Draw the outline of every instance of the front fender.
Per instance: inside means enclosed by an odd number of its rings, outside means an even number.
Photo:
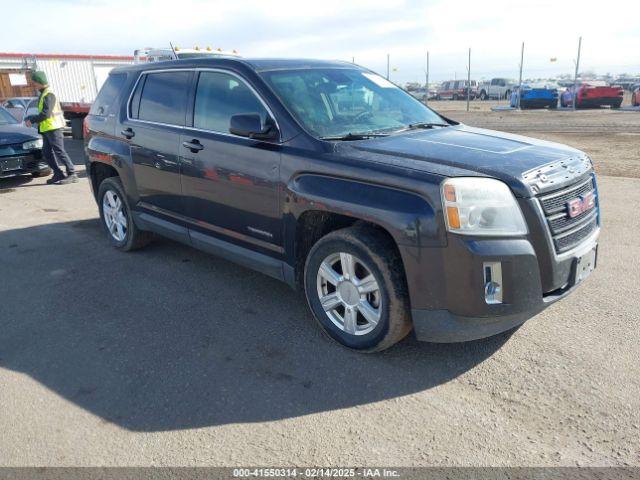
[[[301,215],[311,210],[335,213],[370,222],[384,228],[393,238],[400,252],[408,285],[410,301],[414,308],[431,308],[438,305],[444,293],[439,282],[432,282],[443,270],[441,252],[447,243],[439,196],[439,185],[423,184],[425,194],[356,180],[313,174],[301,174],[288,183],[285,200],[285,237],[287,241],[286,250],[293,253],[295,249],[294,243],[296,224]],[[430,199],[426,191],[431,193]],[[437,195],[437,200],[432,199]]]
[[[444,224],[438,215],[438,209],[426,198],[416,193],[366,182],[315,174],[301,174],[292,179],[288,184],[285,201],[285,214],[291,214],[296,220],[305,212],[311,210],[332,212],[370,222],[385,228],[391,235],[399,246],[422,247],[441,246],[445,241]]]

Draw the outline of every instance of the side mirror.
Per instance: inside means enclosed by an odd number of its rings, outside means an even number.
[[[260,115],[256,113],[243,113],[241,114],[236,114],[231,117],[229,131],[232,134],[258,140],[269,140],[277,138],[278,132],[275,123],[272,119],[268,118],[263,127]]]

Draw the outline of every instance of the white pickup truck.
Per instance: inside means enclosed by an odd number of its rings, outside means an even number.
[[[512,92],[517,84],[514,80],[503,78],[494,78],[487,82],[481,82],[478,86],[478,97],[480,100],[493,99],[509,99]]]

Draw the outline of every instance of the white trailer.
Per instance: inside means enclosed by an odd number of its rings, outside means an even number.
[[[45,72],[52,89],[58,97],[66,117],[70,121],[74,137],[81,138],[82,134],[82,121],[88,112],[100,89],[112,68],[123,65],[132,64],[134,60],[133,56],[91,55],[52,54],[0,53],[0,76],[4,75],[12,80],[4,83],[4,87],[0,93],[0,101],[12,96],[37,96],[37,92],[33,86],[30,77],[30,73],[35,70],[41,70]]]

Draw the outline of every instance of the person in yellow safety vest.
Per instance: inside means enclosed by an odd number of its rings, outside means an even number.
[[[49,88],[47,76],[44,71],[34,71],[30,77],[40,92],[38,104],[38,114],[25,117],[25,123],[28,127],[37,123],[39,132],[43,138],[43,154],[48,164],[53,171],[53,177],[47,180],[47,184],[65,184],[79,182],[76,174],[74,165],[64,147],[63,128],[66,124],[59,101]],[[66,170],[66,176],[59,165],[63,164]]]

